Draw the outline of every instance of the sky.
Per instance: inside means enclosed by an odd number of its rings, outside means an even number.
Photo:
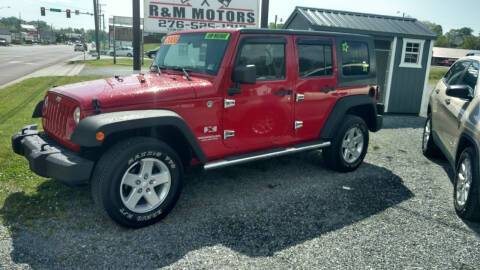
[[[469,27],[473,29],[475,35],[480,35],[480,21],[477,16],[480,9],[480,0],[474,0],[444,1],[434,0],[365,0],[361,1],[353,0],[270,0],[269,21],[273,21],[276,15],[285,21],[292,12],[295,6],[302,6],[370,13],[397,16],[407,15],[422,21],[427,20],[442,25],[444,33],[453,28]],[[88,15],[75,16],[73,12],[77,9],[87,12],[93,12],[93,0],[0,0],[0,17],[16,16],[28,21],[41,19],[56,28],[66,27],[94,29],[93,17]],[[114,15],[121,16],[131,16],[132,0],[99,0],[104,6],[106,18]],[[70,8],[72,12],[72,19],[67,19],[65,13],[56,13],[48,12],[46,17],[39,16],[41,6],[48,8],[58,8],[65,9]],[[143,17],[143,2],[141,13]]]

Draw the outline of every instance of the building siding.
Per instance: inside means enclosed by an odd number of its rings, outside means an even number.
[[[421,62],[422,64],[422,68],[410,68],[400,67],[403,48],[403,39],[399,37],[397,44],[393,73],[392,82],[390,93],[388,111],[390,113],[396,113],[417,114],[420,112],[421,104],[424,88],[424,83],[426,74],[430,44],[431,40],[425,40]]]
[[[288,24],[288,29],[303,30],[310,30],[310,26],[307,20],[303,16],[299,16],[297,13],[294,18],[291,20],[289,26]]]

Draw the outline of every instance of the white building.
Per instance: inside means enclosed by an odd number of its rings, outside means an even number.
[[[8,42],[6,43],[11,43],[12,39],[12,35],[10,31],[5,29],[0,29],[0,38],[4,39]]]

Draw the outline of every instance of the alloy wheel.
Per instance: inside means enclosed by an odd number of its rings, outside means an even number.
[[[458,205],[462,208],[467,203],[470,190],[472,183],[472,163],[470,157],[466,156],[461,162],[459,166],[457,174],[456,191],[455,197]]]
[[[120,196],[123,203],[128,209],[136,213],[145,213],[156,209],[166,198],[169,192],[171,184],[171,174],[166,164],[161,160],[153,158],[144,158],[134,163],[127,169],[122,178],[120,186]]]
[[[356,162],[361,155],[363,151],[364,143],[364,136],[362,130],[358,127],[353,127],[347,131],[342,141],[342,154],[344,161],[348,163],[352,163]]]

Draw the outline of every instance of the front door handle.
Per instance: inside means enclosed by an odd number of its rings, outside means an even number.
[[[439,89],[435,89],[435,91],[438,95],[440,90]]]
[[[281,96],[290,95],[294,92],[291,90],[279,90],[275,92],[276,97],[277,96]]]
[[[451,101],[450,99],[445,99],[445,101],[446,105],[450,105]]]

